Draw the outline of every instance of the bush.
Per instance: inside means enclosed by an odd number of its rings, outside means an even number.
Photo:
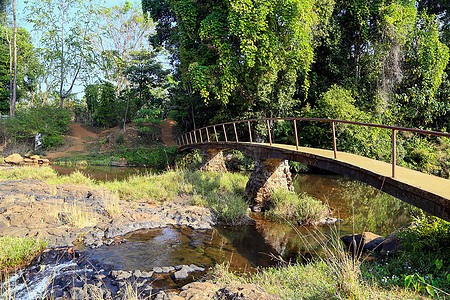
[[[244,201],[242,196],[234,193],[209,193],[207,197],[207,201],[208,205],[213,211],[218,219],[224,221],[226,224],[237,225],[241,224],[243,219],[246,217],[248,205],[246,201]]]
[[[44,136],[42,145],[44,149],[49,149],[56,148],[64,144],[64,137],[60,135],[57,135],[52,134]]]
[[[20,141],[27,141],[34,140],[36,134],[39,133],[43,136],[43,147],[46,149],[61,145],[63,138],[61,135],[68,133],[68,128],[71,118],[71,113],[67,110],[50,105],[44,105],[40,107],[31,107],[27,109],[17,110],[16,117],[7,119],[6,124],[8,137],[15,142]]]
[[[400,242],[400,251],[395,253],[390,253],[386,256],[379,256],[378,259],[370,261],[363,265],[362,271],[364,276],[369,279],[382,285],[406,286],[415,290],[415,292],[427,294],[434,297],[450,292],[450,268],[449,264],[450,250],[448,246],[450,243],[450,223],[435,217],[422,216],[418,218],[408,227],[400,231],[397,235]]]
[[[270,200],[272,203],[272,208],[267,211],[266,214],[269,218],[282,219],[288,221],[292,221],[298,224],[313,224],[328,214],[328,208],[319,200],[305,194],[299,195],[293,192],[282,190],[277,190],[272,193]]]
[[[117,137],[116,142],[118,144],[124,144],[125,142],[125,137],[123,133],[121,134]]]

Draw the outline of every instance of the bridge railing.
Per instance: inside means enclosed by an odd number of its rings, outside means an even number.
[[[252,135],[251,124],[253,122],[265,122],[267,129],[269,144],[272,145],[272,135],[270,121],[293,121],[294,133],[296,144],[296,150],[299,150],[299,143],[297,127],[297,121],[308,121],[330,123],[333,146],[334,158],[337,159],[337,154],[336,131],[335,127],[337,123],[354,125],[377,128],[381,128],[391,130],[391,153],[392,177],[395,177],[396,156],[397,148],[396,144],[397,140],[396,135],[397,131],[412,132],[422,134],[446,137],[450,138],[450,133],[441,132],[418,129],[368,123],[348,121],[344,120],[334,119],[308,118],[298,118],[290,117],[286,118],[269,118],[253,119],[234,121],[211,125],[185,133],[178,137],[177,142],[178,146],[189,145],[194,144],[215,142],[240,143],[236,124],[247,123],[247,127],[249,139],[249,143],[257,143]],[[230,139],[233,135],[228,136],[226,130],[226,125],[233,125],[234,139]],[[223,140],[219,141],[219,137],[218,132],[223,133]]]

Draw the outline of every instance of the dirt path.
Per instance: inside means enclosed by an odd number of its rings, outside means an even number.
[[[172,136],[172,129],[176,122],[170,119],[165,119],[161,125],[162,137],[162,138],[164,145],[169,146],[175,146],[176,144]]]
[[[77,123],[69,124],[69,136],[67,137],[70,141],[71,146],[69,148],[59,151],[51,152],[47,153],[47,159],[54,159],[66,156],[70,153],[77,152],[83,152],[85,149],[86,138],[97,138],[97,134],[88,130],[81,126],[82,125]]]

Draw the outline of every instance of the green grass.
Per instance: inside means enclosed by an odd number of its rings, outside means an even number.
[[[0,179],[5,180],[12,179],[10,180],[31,179],[40,179],[44,180],[51,179],[57,179],[57,173],[51,168],[47,166],[40,167],[30,166],[23,166],[21,167],[17,167],[4,170],[0,171]]]
[[[424,295],[420,295],[413,290],[397,285],[384,286],[363,276],[362,267],[366,262],[363,257],[354,258],[344,251],[337,237],[326,237],[326,241],[321,243],[322,251],[321,256],[316,256],[305,263],[296,263],[290,264],[283,262],[277,267],[262,268],[256,273],[239,275],[229,271],[229,265],[225,264],[216,265],[209,276],[214,280],[222,285],[252,283],[261,287],[272,295],[276,295],[282,299],[425,299]]]
[[[0,272],[7,271],[18,266],[28,263],[33,257],[46,247],[47,243],[45,241],[37,239],[18,237],[7,236],[3,237],[0,237]]]
[[[296,223],[300,225],[311,224],[318,221],[327,215],[329,211],[327,207],[319,200],[305,194],[298,195],[296,193],[284,190],[278,190],[273,192],[271,199],[272,205],[271,209],[266,212],[266,216],[272,219],[277,220],[292,222]]]
[[[86,176],[83,172],[77,171],[67,176],[58,176],[54,170],[49,167],[20,167],[11,169],[3,170],[0,175],[0,179],[42,179],[51,184],[78,184],[92,188],[105,188],[114,195],[118,196],[120,200],[131,201],[145,201],[151,203],[162,203],[173,200],[178,196],[187,196],[191,198],[191,204],[211,207],[217,218],[229,224],[238,224],[246,217],[248,204],[243,200],[243,195],[248,176],[237,173],[227,173],[221,174],[184,170],[169,170],[159,174],[151,174],[131,176],[125,180],[121,181],[98,182]]]

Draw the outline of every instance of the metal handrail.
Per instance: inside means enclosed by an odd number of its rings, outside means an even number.
[[[250,139],[250,143],[254,143],[252,137],[250,122],[254,122],[265,121],[268,130],[269,144],[272,145],[272,139],[269,121],[294,121],[294,130],[296,142],[296,149],[299,150],[298,134],[297,129],[297,121],[313,121],[331,123],[332,131],[333,147],[334,159],[337,159],[337,150],[335,126],[336,123],[348,124],[369,127],[388,129],[392,131],[392,142],[391,140],[392,148],[391,158],[392,168],[392,177],[395,177],[396,155],[396,132],[399,131],[411,132],[430,135],[448,137],[450,138],[450,133],[441,132],[418,129],[377,124],[360,122],[349,121],[336,119],[308,118],[303,118],[288,117],[284,118],[267,118],[242,120],[227,122],[203,127],[186,133],[181,135],[181,139],[178,139],[178,146],[197,144],[196,133],[198,131],[202,143],[203,143],[202,132],[203,128],[206,133],[208,143],[210,142],[210,138],[208,128],[213,128],[216,142],[219,142],[216,127],[222,127],[224,134],[226,143],[239,143],[239,139],[237,133],[236,124],[247,122],[248,128],[248,132]],[[233,125],[235,136],[235,141],[229,141],[226,132],[225,125],[229,125]],[[195,137],[195,143],[192,141],[192,133]]]

